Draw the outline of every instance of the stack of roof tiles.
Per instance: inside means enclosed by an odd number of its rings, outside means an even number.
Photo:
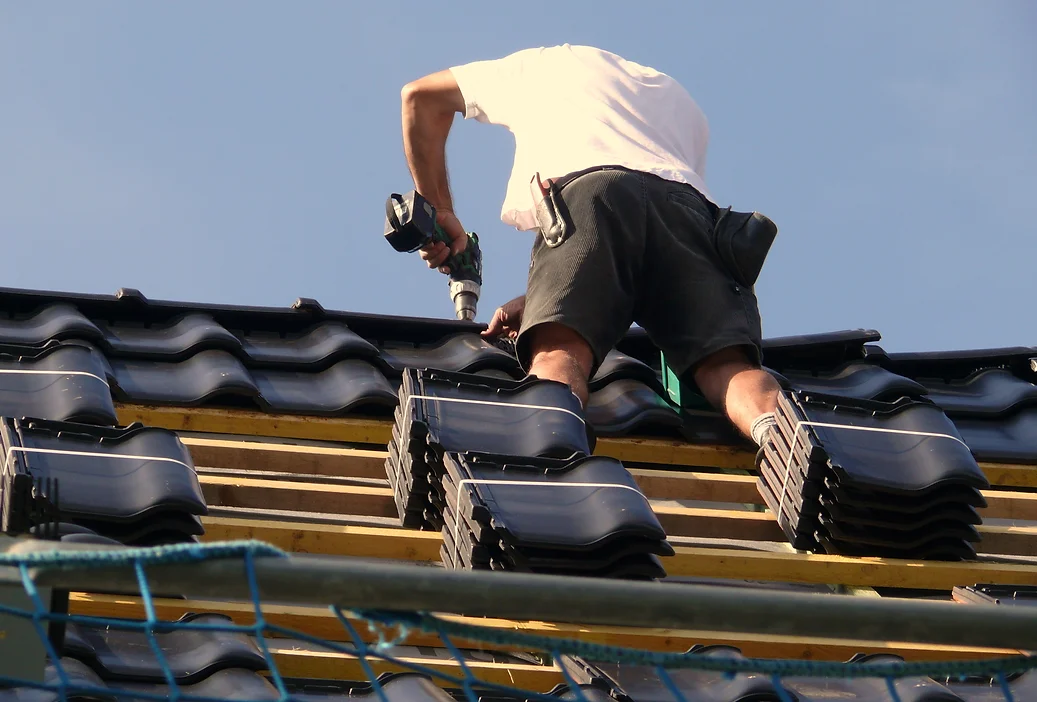
[[[0,347],[0,449],[5,457],[0,480],[0,527],[7,534],[29,533],[72,541],[150,545],[191,541],[204,532],[198,515],[206,514],[206,507],[189,453],[174,432],[137,425],[119,428],[109,385],[90,348],[70,343],[50,344],[43,348],[6,344]]]
[[[649,504],[626,469],[615,459],[590,456],[591,444],[579,401],[563,383],[533,379],[519,381],[450,372],[408,369],[404,373],[386,468],[404,526],[440,529],[443,537],[442,560],[448,567],[529,571],[646,579],[666,575],[657,557],[674,553]]]
[[[206,506],[189,454],[177,436],[171,431],[134,425],[129,427],[106,427],[29,418],[0,418],[0,446],[6,456],[2,486],[4,532],[11,534],[48,529],[68,541],[112,541],[129,545],[153,545],[191,541],[204,532],[199,516],[206,513]]]
[[[989,485],[953,423],[939,407],[928,401],[904,397],[895,402],[849,399],[794,390],[780,394],[776,426],[758,454],[758,488],[794,547],[837,554],[956,560],[974,558],[980,520],[975,508],[986,506],[979,489]]]
[[[779,425],[770,442],[758,455],[761,491],[793,546],[842,554],[955,559],[974,557],[980,519],[976,510],[986,505],[978,490],[988,486],[976,460],[1037,464],[1037,349],[1024,347],[940,353],[888,353],[873,343],[879,335],[846,338],[841,352],[830,344],[819,353],[803,354],[803,347],[777,348],[764,358],[787,392],[779,409]],[[861,425],[866,429],[812,426],[809,422]],[[922,436],[919,430],[940,436]]]

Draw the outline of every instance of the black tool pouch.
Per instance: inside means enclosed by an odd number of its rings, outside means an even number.
[[[560,190],[556,183],[552,182],[547,187],[542,197],[536,205],[535,211],[537,222],[546,245],[553,248],[562,244],[572,234],[572,226],[565,204],[560,195]]]
[[[773,221],[758,212],[746,213],[733,211],[729,208],[719,209],[713,235],[716,250],[735,282],[747,288],[753,287],[758,278],[768,253],[777,233],[777,228]]]

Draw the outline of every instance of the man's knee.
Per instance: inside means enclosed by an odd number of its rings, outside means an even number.
[[[529,338],[529,354],[531,367],[546,362],[568,362],[576,366],[585,377],[589,377],[594,361],[593,352],[589,344],[579,333],[561,323],[549,322],[538,325],[527,331]]]
[[[747,372],[758,371],[765,373],[755,359],[755,354],[751,355],[743,346],[730,346],[711,354],[697,363],[693,369],[693,377],[702,394],[716,407],[722,408],[729,386],[735,377]]]
[[[745,370],[755,370],[761,367],[750,355],[743,346],[730,346],[713,353],[698,362],[695,366],[693,372],[696,377],[700,374],[712,375],[723,371],[735,373]]]

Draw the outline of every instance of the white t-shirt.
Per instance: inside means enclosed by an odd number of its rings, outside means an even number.
[[[514,164],[501,214],[502,221],[524,231],[536,227],[529,181],[537,172],[544,181],[598,165],[622,166],[691,185],[709,199],[704,180],[708,133],[706,117],[687,91],[673,78],[598,48],[566,45],[523,50],[500,59],[476,62],[450,68],[465,100],[465,118],[505,126],[513,133],[516,144]]]

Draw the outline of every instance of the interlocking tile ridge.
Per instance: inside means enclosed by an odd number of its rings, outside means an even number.
[[[152,300],[133,289],[122,289],[113,295],[90,295],[0,288],[0,351],[14,343],[29,364],[27,349],[72,344],[92,345],[111,378],[113,395],[123,402],[199,406],[243,407],[267,412],[337,416],[353,414],[383,416],[391,405],[388,391],[397,388],[403,366],[472,372],[499,377],[522,377],[509,342],[488,343],[478,335],[483,325],[446,319],[425,319],[328,310],[315,301],[301,298],[289,307],[259,307]],[[1037,439],[1033,435],[1037,347],[914,353],[886,353],[877,330],[848,330],[764,339],[764,363],[787,387],[865,399],[893,400],[898,393],[916,398],[921,384],[930,399],[942,403],[979,459],[1037,463]],[[669,399],[660,382],[660,355],[644,331],[633,327],[608,355],[591,381],[590,424],[603,436],[654,434],[683,437],[688,442],[748,445],[718,412],[667,411]],[[110,423],[112,408],[82,411],[61,406],[36,408],[30,414],[51,418]],[[308,378],[278,374],[329,372],[330,381]],[[376,379],[368,366],[344,361],[370,363],[386,382]],[[347,382],[346,367],[357,371],[356,382]]]
[[[681,413],[649,386],[637,379],[625,378],[612,381],[590,394],[586,408],[586,419],[599,436],[620,436],[630,434],[650,434],[657,431],[676,430],[684,426]]]
[[[6,346],[0,349],[0,416],[33,416],[49,419],[107,425],[115,424],[117,419],[109,385],[110,373],[104,358],[87,345],[73,344],[52,344],[44,348]]]
[[[177,683],[196,684],[218,671],[231,668],[259,671],[268,669],[266,659],[254,643],[244,633],[193,629],[175,629],[154,634],[166,664]],[[66,630],[64,655],[74,658],[90,667],[102,680],[147,683],[164,683],[165,679],[162,666],[150,647],[144,631],[105,628],[69,622]],[[225,625],[232,623],[230,618],[220,614],[186,614],[178,622]]]

